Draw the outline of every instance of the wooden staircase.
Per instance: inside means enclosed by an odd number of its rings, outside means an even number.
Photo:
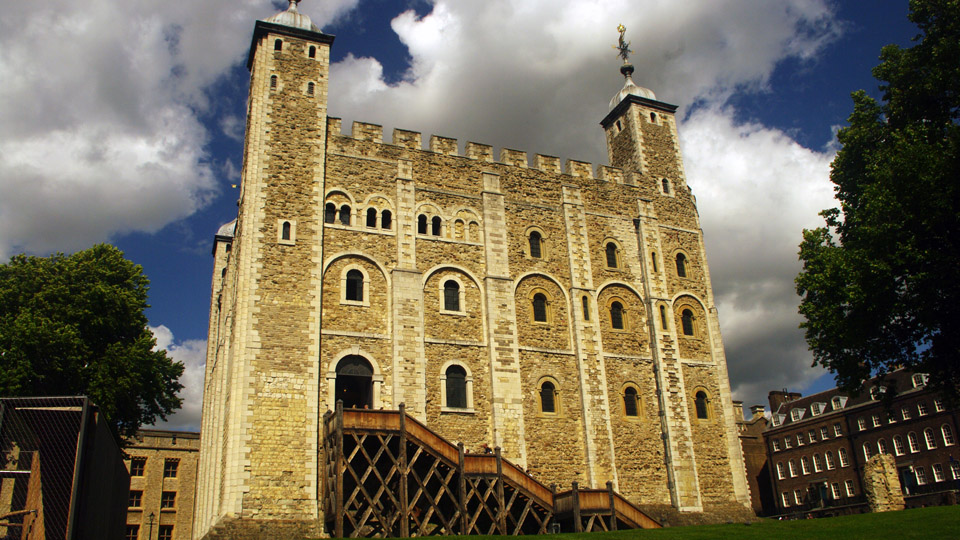
[[[401,537],[462,534],[509,535],[613,530],[628,528],[659,528],[659,524],[615,491],[609,482],[606,489],[579,489],[575,481],[571,490],[557,493],[554,486],[547,487],[500,455],[499,447],[493,454],[467,454],[462,444],[454,445],[405,413],[403,404],[399,410],[344,409],[338,402],[337,411],[324,414],[323,507],[327,532],[333,537]]]

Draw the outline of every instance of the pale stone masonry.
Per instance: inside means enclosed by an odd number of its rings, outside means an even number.
[[[431,136],[425,151],[420,133],[396,129],[388,144],[379,125],[356,122],[346,135],[339,119],[326,116],[331,36],[323,34],[291,3],[291,9],[256,25],[249,60],[251,79],[239,214],[216,235],[196,517],[194,538],[265,534],[276,537],[323,533],[318,469],[320,417],[340,399],[373,408],[395,409],[404,402],[408,412],[445,437],[475,450],[488,443],[543,482],[604,488],[608,480],[629,499],[664,516],[695,515],[714,520],[748,512],[749,502],[720,332],[695,200],[686,184],[672,107],[628,81],[603,120],[611,167],[568,160],[562,169],[559,158],[503,148],[497,161],[491,146],[469,142],[460,156],[456,139]]]

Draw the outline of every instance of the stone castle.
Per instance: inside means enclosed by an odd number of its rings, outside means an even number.
[[[385,143],[381,126],[356,122],[348,136],[327,110],[329,54],[334,38],[321,32],[292,0],[287,11],[256,23],[248,63],[251,75],[238,217],[216,233],[194,537],[231,523],[279,536],[283,530],[321,531],[321,416],[341,399],[346,407],[395,409],[399,406],[444,437],[475,451],[489,444],[543,483],[600,487],[608,482],[637,505],[681,514],[745,511],[749,502],[724,353],[695,200],[686,184],[674,114],[677,109],[631,81],[631,65],[620,68],[627,81],[602,122],[611,166],[581,163],[504,148],[496,159],[491,146],[469,142],[461,155],[456,140],[432,135],[426,150],[420,133],[396,129]]]

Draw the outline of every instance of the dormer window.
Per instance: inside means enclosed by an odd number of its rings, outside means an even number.
[[[791,420],[795,422],[800,420],[804,417],[805,409],[794,408],[790,412]]]
[[[848,398],[845,396],[835,396],[831,401],[832,406],[833,410],[838,410],[844,408]]]
[[[823,413],[826,408],[826,403],[816,402],[811,405],[811,412],[812,416],[817,416]]]
[[[779,414],[776,414],[772,415],[772,418],[774,426],[778,426],[782,424],[785,420],[786,419],[786,415],[777,413]]]
[[[926,385],[928,380],[928,375],[923,373],[915,373],[912,378],[912,383],[914,388]]]

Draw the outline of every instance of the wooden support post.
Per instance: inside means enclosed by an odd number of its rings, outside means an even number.
[[[335,478],[334,494],[335,514],[335,536],[339,538],[344,538],[343,478],[343,474],[346,466],[343,450],[343,404],[342,400],[337,400],[336,404],[335,419],[335,434],[334,438],[335,446],[334,450],[335,454],[334,466]]]
[[[409,525],[409,507],[408,486],[409,466],[407,452],[407,439],[406,422],[405,403],[399,403],[400,427],[400,447],[399,451],[400,467],[399,483],[400,515],[400,536],[404,538],[410,538]]]
[[[556,503],[557,491],[557,487],[555,483],[550,483],[549,488],[552,494],[551,501],[551,507],[547,509],[546,508],[548,517],[545,527],[547,532],[553,532],[552,523],[557,522],[556,532],[560,533],[560,523],[557,517]]]
[[[458,451],[458,474],[459,478],[458,487],[459,491],[458,498],[458,505],[460,516],[460,535],[465,535],[469,534],[469,518],[467,510],[466,480],[465,475],[465,450],[463,442],[457,443]]]
[[[615,495],[613,487],[612,481],[607,481],[606,485],[608,490],[610,509],[610,523],[609,530],[613,531],[617,530],[617,517],[615,503]]]
[[[583,526],[581,521],[580,504],[578,483],[575,480],[572,485],[573,513],[575,532],[579,533],[583,532]]]
[[[502,460],[501,449],[498,445],[495,450],[497,473],[497,484],[496,489],[498,504],[498,512],[497,514],[499,535],[508,535],[506,524],[506,503],[503,485]]]

